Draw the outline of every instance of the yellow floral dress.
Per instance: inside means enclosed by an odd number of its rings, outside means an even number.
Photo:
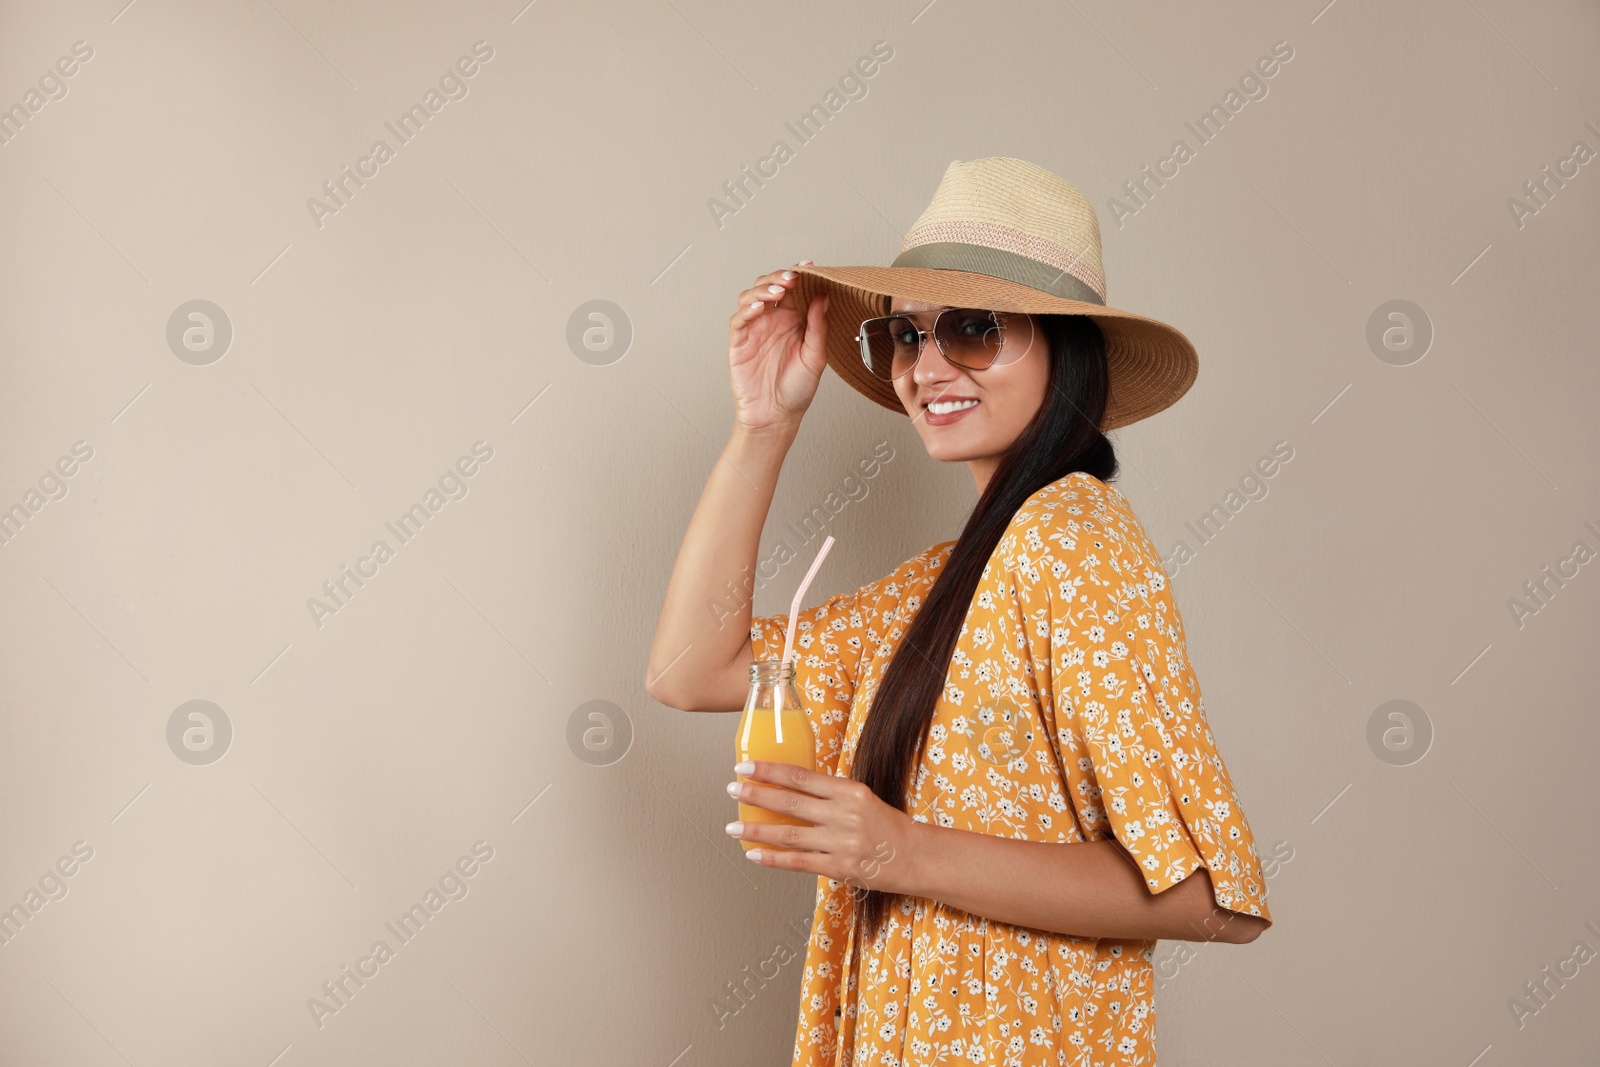
[[[1159,555],[1119,489],[1077,471],[1036,492],[1018,509],[986,566],[956,646],[923,758],[915,770],[908,809],[918,821],[1016,839],[1069,843],[1115,837],[1141,866],[1151,893],[1159,893],[1203,866],[1209,872],[1218,906],[1270,920],[1258,850],[1210,730],[1186,649],[1183,627]],[[871,944],[855,944],[854,895],[845,884],[821,876],[806,957],[793,1063],[798,1067],[922,1067],[926,1065],[1154,1065],[1153,941],[1076,937],[1000,923],[917,896],[901,901]],[[797,683],[816,736],[818,769],[846,777],[877,682],[955,542],[943,542],[910,559],[886,577],[803,612],[797,627]],[[786,616],[753,618],[750,637],[758,660],[781,656]]]

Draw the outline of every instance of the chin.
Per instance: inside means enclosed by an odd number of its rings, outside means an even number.
[[[974,447],[969,444],[950,440],[931,440],[924,437],[923,442],[929,457],[942,462],[964,462],[988,454],[983,449]]]

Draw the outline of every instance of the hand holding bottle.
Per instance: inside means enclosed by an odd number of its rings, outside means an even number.
[[[815,736],[795,683],[795,669],[793,663],[783,664],[774,659],[752,662],[750,669],[750,689],[736,734],[735,765],[759,760],[791,765],[812,771],[816,769]],[[738,806],[739,820],[745,824],[755,823],[809,827],[811,823],[773,810],[741,802]],[[752,840],[742,843],[747,852],[756,846]],[[767,844],[768,848],[783,848],[775,844]]]

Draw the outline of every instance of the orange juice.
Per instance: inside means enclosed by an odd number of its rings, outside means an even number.
[[[753,662],[751,669],[752,684],[736,737],[736,762],[755,760],[788,763],[812,770],[816,770],[814,734],[793,682],[793,666],[779,666],[775,660]],[[749,823],[813,826],[811,822],[739,801],[739,820]],[[754,848],[784,848],[773,844],[740,840],[746,852]],[[772,788],[781,788],[768,783],[757,783]],[[751,781],[740,775],[739,781]]]

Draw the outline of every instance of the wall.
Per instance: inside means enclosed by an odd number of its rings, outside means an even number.
[[[720,1025],[715,1001],[809,914],[810,884],[745,863],[725,834],[734,719],[664,709],[642,692],[644,659],[678,539],[729,426],[725,320],[754,276],[795,262],[888,263],[951,159],[1020,155],[1078,184],[1100,212],[1112,303],[1176,323],[1199,347],[1202,374],[1178,406],[1115,434],[1126,492],[1171,565],[1211,723],[1272,868],[1273,931],[1250,946],[1160,946],[1162,1062],[1508,1064],[1592,1059],[1599,980],[1573,949],[1599,949],[1593,638],[1600,618],[1600,524],[1592,308],[1600,202],[1595,10],[1570,2],[1527,16],[1516,4],[1110,5],[555,3],[420,4],[70,0],[0,12],[0,105],[18,104],[0,149],[5,234],[0,246],[0,505],[26,511],[0,548],[1,902],[40,902],[0,952],[0,1045],[8,1062],[47,1064],[620,1063],[669,1066],[788,1062],[799,977],[795,963]],[[929,461],[905,419],[868,406],[829,374],[784,474],[764,544],[819,502],[881,440],[896,456],[832,524],[838,543],[810,597],[854,588],[957,530],[974,497],[968,472]],[[812,138],[789,128],[880,42],[893,52]],[[747,203],[707,204],[782,139],[789,156]],[[389,928],[433,888],[439,909],[407,939]],[[1233,90],[1237,112],[1204,143],[1190,128]],[[778,612],[804,568],[790,564],[755,607]],[[616,731],[597,755],[582,742],[597,700]],[[591,301],[606,301],[614,336],[582,343]],[[1280,441],[1293,453],[1270,478],[1250,477]],[[1245,78],[1276,46],[1293,54],[1268,78]],[[1203,542],[1189,528],[1216,505],[1229,516]],[[390,531],[418,503],[427,522]]]

